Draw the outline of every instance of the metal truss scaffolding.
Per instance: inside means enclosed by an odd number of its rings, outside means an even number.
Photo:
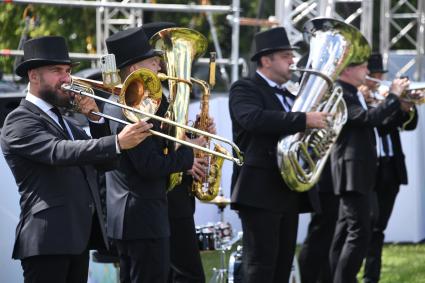
[[[300,31],[300,24],[310,19],[317,17],[331,17],[352,24],[356,21],[360,21],[359,29],[371,43],[372,36],[372,26],[371,26],[373,15],[373,0],[289,0],[275,0],[275,12],[277,21],[288,30],[289,35],[291,42],[296,42],[302,40],[302,31]],[[338,5],[340,5],[343,4],[350,9],[343,9],[350,14],[342,15],[338,13]]]
[[[381,1],[381,18],[380,49],[384,56],[384,60],[388,62],[389,53],[412,55],[412,58],[402,65],[390,65],[394,62],[390,62],[389,68],[393,67],[399,70],[396,76],[403,75],[411,69],[414,69],[414,80],[419,81],[425,81],[425,51],[425,5],[423,0],[417,0],[417,6],[413,6],[412,1],[404,0],[400,0],[396,2],[388,0]],[[408,43],[409,49],[400,50],[397,45],[401,42]]]
[[[228,14],[229,22],[232,28],[232,38],[231,42],[232,46],[231,51],[230,58],[220,58],[221,51],[216,53],[220,56],[216,61],[219,66],[227,65],[231,65],[231,83],[239,78],[239,65],[242,65],[242,72],[247,69],[245,61],[239,57],[239,28],[240,6],[240,0],[232,0],[232,5],[199,5],[191,3],[187,4],[163,4],[143,3],[143,0],[99,0],[95,1],[77,0],[2,0],[0,2],[22,4],[44,4],[60,6],[67,6],[79,8],[86,7],[96,8],[96,12],[97,54],[92,54],[70,53],[71,58],[75,54],[78,58],[91,59],[98,59],[101,55],[106,53],[106,49],[104,43],[105,39],[111,34],[121,30],[124,26],[129,27],[140,26],[143,22],[143,11],[169,12],[192,13],[206,13],[209,17],[209,23],[213,24],[211,16],[214,13]],[[22,55],[22,51],[16,50],[10,50],[2,53],[0,49],[0,55],[7,55],[18,56]],[[213,34],[214,45],[217,50],[221,47],[218,44],[217,37]],[[209,62],[206,58],[200,58],[197,62],[204,63]],[[219,70],[226,81],[226,75],[223,67]],[[211,31],[215,31],[215,27],[211,27]]]
[[[424,51],[425,39],[425,1],[421,0],[412,1],[406,0],[390,1],[392,0],[382,0],[380,3],[380,31],[379,29],[380,43],[379,50],[384,56],[384,63],[388,62],[389,53],[394,54],[410,54],[412,58],[403,64],[395,64],[400,62],[390,62],[389,69],[394,69],[399,71],[394,75],[399,76],[406,74],[409,71],[414,70],[414,80],[418,81],[425,80],[425,55]],[[302,32],[299,26],[304,22],[315,17],[332,17],[357,26],[369,42],[372,43],[373,34],[374,0],[275,0],[275,16],[279,24],[287,29],[291,41],[296,42],[302,40]],[[401,50],[398,46],[401,41],[408,42],[410,47],[408,50]]]

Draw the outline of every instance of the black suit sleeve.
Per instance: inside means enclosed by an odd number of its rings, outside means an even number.
[[[357,126],[362,127],[366,126],[373,127],[377,127],[383,124],[384,120],[394,113],[400,109],[400,103],[396,95],[390,93],[387,97],[385,101],[375,108],[370,108],[367,110],[363,109],[361,105],[358,101],[358,97],[348,96],[344,96],[347,105],[348,115],[347,125],[355,127]]]
[[[194,158],[193,151],[191,148],[184,146],[180,146],[179,149],[166,155],[162,153],[158,143],[159,138],[151,136],[146,139],[143,143],[136,147],[125,152],[127,153],[136,171],[141,177],[150,179],[151,178],[166,177],[172,173],[181,172],[191,169]]]
[[[257,134],[271,134],[286,135],[293,134],[297,132],[304,131],[306,127],[306,114],[299,112],[285,112],[282,110],[272,110],[266,109],[262,95],[254,84],[250,83],[246,80],[240,80],[233,85],[230,91],[229,106],[234,119],[239,123],[242,128],[248,132],[254,132]]]
[[[90,132],[92,137],[94,138],[98,138],[111,135],[112,134],[109,126],[109,122],[106,118],[104,123],[94,123],[90,121],[89,122]]]
[[[380,129],[380,133],[384,135],[389,133],[395,128],[401,128],[404,130],[409,130],[407,131],[413,130],[417,127],[418,119],[418,115],[416,107],[414,107],[412,111],[408,113],[400,109],[395,113],[385,120],[384,124]]]
[[[73,141],[61,139],[49,128],[49,123],[42,117],[23,111],[14,111],[8,116],[6,125],[2,131],[2,147],[7,148],[6,152],[13,153],[26,158],[43,164],[65,166],[83,165],[92,164],[109,160],[116,157],[115,138],[112,136],[89,140],[77,140]]]

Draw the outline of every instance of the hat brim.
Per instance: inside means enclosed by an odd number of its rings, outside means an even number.
[[[278,51],[289,50],[298,50],[299,48],[295,46],[282,46],[280,47],[268,48],[260,50],[251,57],[251,61],[256,61],[262,56],[273,53]]]
[[[121,68],[122,68],[137,62],[143,60],[153,57],[158,56],[162,56],[164,52],[160,50],[154,49],[152,49],[147,52],[139,56],[134,57],[121,63],[116,67]]]
[[[26,77],[27,75],[28,70],[50,65],[69,65],[73,67],[78,65],[81,63],[79,62],[72,62],[69,60],[55,60],[35,59],[30,59],[19,64],[16,69],[15,72],[18,76],[22,77]]]

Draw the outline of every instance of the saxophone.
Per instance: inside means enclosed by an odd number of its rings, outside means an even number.
[[[192,192],[200,201],[209,201],[213,199],[218,195],[220,184],[222,168],[224,159],[218,156],[209,154],[199,150],[195,150],[195,157],[206,159],[208,164],[205,178],[202,180],[194,180],[192,186]],[[215,82],[215,53],[212,51],[210,58],[210,69],[209,84],[203,81],[192,78],[193,81],[201,86],[203,90],[200,106],[201,109],[198,124],[198,129],[205,131],[207,131],[210,123],[209,110],[210,87],[214,86]],[[228,154],[228,152],[225,148],[218,144],[214,144],[214,151],[216,151],[224,154]],[[210,149],[210,140],[208,137],[206,147]]]

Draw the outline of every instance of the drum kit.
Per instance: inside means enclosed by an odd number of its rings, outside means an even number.
[[[224,208],[231,203],[231,200],[219,195],[211,201],[205,203],[216,205],[219,209],[220,217],[220,221],[214,224],[210,223],[196,227],[196,232],[200,251],[212,250],[216,250],[220,252],[220,266],[217,268],[213,268],[213,274],[209,282],[210,283],[239,283],[243,282],[242,256],[243,252],[242,241],[243,234],[241,231],[234,235],[230,224],[224,220]],[[289,283],[299,283],[301,282],[298,264],[295,255],[294,257]],[[232,251],[230,255],[228,264],[226,267],[226,252],[230,251]]]

